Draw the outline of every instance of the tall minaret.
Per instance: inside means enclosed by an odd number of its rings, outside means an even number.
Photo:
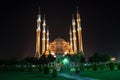
[[[43,25],[42,38],[42,54],[45,53],[45,39],[46,41],[45,37],[46,29],[45,31],[46,27],[45,14],[44,16]]]
[[[73,48],[73,44],[72,39],[72,35],[71,26],[70,29],[70,33],[69,31],[70,37],[70,44],[72,50]]]
[[[35,58],[36,56],[39,60],[40,56],[40,31],[41,33],[40,25],[41,21],[40,8],[39,9],[38,16],[37,23],[36,36],[36,49]]]
[[[77,9],[76,20],[77,18],[76,22],[77,20],[77,25],[78,37],[78,42],[79,52],[83,52],[83,48],[82,37],[82,33],[81,22],[80,15],[78,11],[78,6]]]
[[[73,41],[74,47],[73,45],[74,51],[74,53],[77,53],[77,46],[76,35],[76,31],[75,24],[76,26],[74,16],[73,14],[72,20],[73,32]]]
[[[47,29],[47,33],[46,36],[47,36],[46,39],[47,37],[46,42],[46,50],[48,50],[49,44],[49,29]]]

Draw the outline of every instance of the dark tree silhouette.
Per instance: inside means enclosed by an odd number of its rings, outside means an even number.
[[[104,54],[94,53],[93,56],[89,57],[89,62],[90,62],[94,63],[93,62],[97,63],[101,62],[105,62],[109,61],[111,57],[109,56],[111,55]]]

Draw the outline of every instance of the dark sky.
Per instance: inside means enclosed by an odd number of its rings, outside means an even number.
[[[5,1],[0,2],[0,59],[15,58],[22,58],[28,56],[34,56],[35,52],[35,39],[36,33],[35,35],[37,15],[38,11],[38,8],[40,5],[42,18],[45,13],[46,17],[46,23],[49,27],[50,31],[50,37],[51,41],[59,37],[63,38],[68,41],[69,33],[68,35],[70,25],[71,25],[72,14],[76,14],[76,6],[79,6],[79,12],[81,15],[82,24],[81,24],[83,31],[83,43],[85,56],[87,57],[91,56],[94,52],[96,52],[104,54],[109,54],[113,56],[120,56],[120,33],[119,29],[120,25],[120,10],[119,6],[120,7],[119,3],[114,0],[109,1],[105,3],[105,0],[101,1],[83,0],[35,0],[21,1],[23,0],[15,1],[11,1],[13,0],[8,1],[4,0]]]

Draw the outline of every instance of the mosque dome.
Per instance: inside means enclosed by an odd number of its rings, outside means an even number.
[[[53,41],[55,42],[64,42],[66,41],[62,38],[58,38]]]
[[[49,49],[51,51],[56,53],[57,54],[64,54],[66,52],[64,51],[69,51],[69,46],[68,42],[67,42],[62,38],[58,38],[56,39],[50,44]]]

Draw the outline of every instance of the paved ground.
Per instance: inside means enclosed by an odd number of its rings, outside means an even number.
[[[59,76],[63,76],[64,77],[73,79],[78,80],[98,80],[100,79],[95,79],[91,78],[81,77],[78,75],[74,74],[70,75],[65,73],[58,73]]]

